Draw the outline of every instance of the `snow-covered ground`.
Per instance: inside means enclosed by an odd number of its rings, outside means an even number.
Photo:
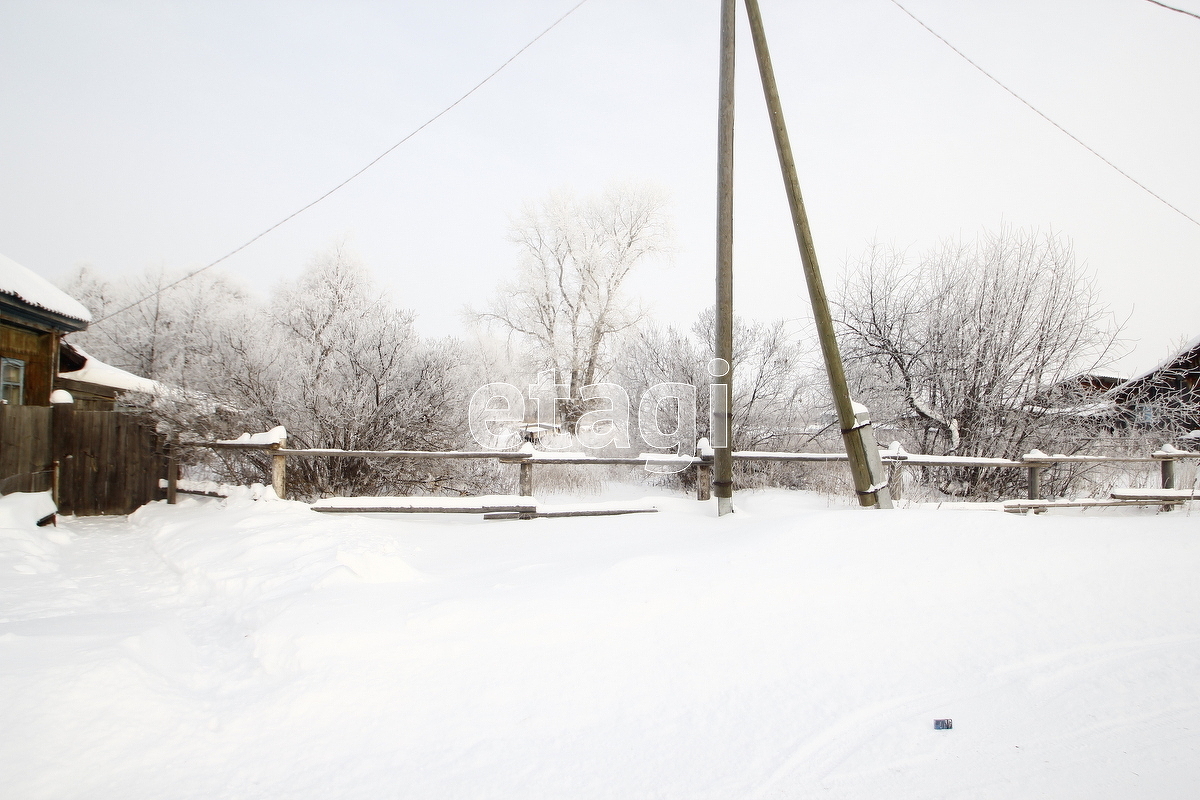
[[[1,520],[0,550],[0,795],[15,798],[801,798],[1185,798],[1200,789],[1200,520],[1186,512],[1091,512],[1023,517],[983,511],[868,511],[840,506],[810,494],[773,491],[740,495],[737,515],[717,520],[710,505],[679,497],[656,497],[659,514],[488,522],[476,517],[322,515],[291,501],[194,500],[148,506],[129,518],[79,519],[41,530]],[[934,718],[953,718],[953,730],[934,730]]]

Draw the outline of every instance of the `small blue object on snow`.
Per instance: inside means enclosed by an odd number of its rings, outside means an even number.
[[[945,730],[952,729],[952,719],[934,719],[934,726],[935,730]]]

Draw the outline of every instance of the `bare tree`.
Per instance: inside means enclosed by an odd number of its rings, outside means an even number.
[[[581,388],[600,380],[609,368],[613,337],[629,329],[644,317],[644,311],[624,294],[623,287],[634,268],[648,258],[667,252],[671,236],[663,195],[650,189],[621,186],[608,189],[601,196],[581,200],[566,192],[556,193],[539,205],[527,205],[513,223],[510,237],[520,251],[516,278],[501,285],[486,311],[471,313],[476,319],[494,323],[525,340],[537,370],[553,370],[556,382],[567,386],[568,399],[563,405],[563,417],[572,425],[582,413]]]
[[[797,440],[811,411],[812,366],[810,355],[783,319],[768,324],[736,317],[734,321],[734,350],[732,443],[735,450],[785,448]],[[623,347],[617,371],[634,400],[658,382],[684,382],[697,387],[696,430],[709,436],[709,385],[714,381],[707,369],[713,353],[715,314],[711,307],[702,313],[690,331],[644,323]]]
[[[913,262],[904,254],[874,244],[849,271],[838,297],[844,356],[856,376],[860,392],[871,403],[878,421],[893,425],[922,453],[1015,457],[1036,446],[1074,452],[1094,436],[1094,427],[1083,415],[1039,401],[1049,390],[1112,360],[1119,327],[1100,300],[1092,278],[1076,264],[1070,243],[1057,235],[1004,228],[969,242],[948,242]],[[958,491],[996,490],[1000,473],[956,473],[946,487]],[[1080,408],[1088,399],[1078,395],[1071,403]]]

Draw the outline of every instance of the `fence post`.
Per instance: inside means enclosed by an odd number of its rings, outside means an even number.
[[[1028,469],[1028,500],[1036,500],[1040,499],[1041,491],[1041,466],[1030,466]]]
[[[82,505],[83,474],[81,466],[82,458],[77,458],[77,453],[82,453],[78,446],[79,442],[74,404],[56,404],[51,407],[52,422],[51,435],[53,460],[59,461],[58,480],[58,489],[56,503],[60,514],[66,515],[76,513],[76,507]]]
[[[1168,459],[1160,460],[1160,468],[1161,488],[1166,489],[1175,489],[1175,459]],[[1161,511],[1168,512],[1173,508],[1173,504],[1165,504],[1161,507]]]
[[[519,492],[520,496],[533,497],[533,462],[529,459],[525,459],[519,462]]]
[[[1161,484],[1161,488],[1166,489],[1171,489],[1175,488],[1175,459],[1164,459],[1160,461]]]
[[[166,446],[167,454],[167,485],[166,498],[168,504],[176,504],[177,500],[177,485],[179,465],[178,464],[178,448],[175,439],[167,440]]]
[[[279,450],[286,448],[287,443],[286,438],[282,438],[278,443],[272,445],[272,469],[271,473],[273,490],[278,498],[282,499],[286,499],[286,456],[279,453]]]
[[[702,501],[706,501],[711,498],[712,478],[712,464],[709,462],[702,461],[697,463],[696,468],[697,500]]]

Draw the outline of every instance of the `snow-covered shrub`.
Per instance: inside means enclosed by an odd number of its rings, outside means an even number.
[[[810,352],[802,343],[802,337],[784,320],[765,323],[735,317],[734,324],[732,440],[733,450],[796,450],[811,443],[812,432],[806,423],[815,415],[815,404],[820,402],[817,388],[823,380],[815,375]],[[702,438],[710,436],[709,386],[714,380],[707,368],[713,357],[715,314],[711,307],[702,313],[690,331],[644,323],[627,339],[614,368],[614,376],[629,392],[633,407],[637,407],[643,394],[660,382],[682,382],[696,387],[695,429]],[[805,468],[792,465],[735,463],[735,483],[742,487],[776,486],[807,487]],[[684,487],[690,489],[695,475],[690,469],[677,476]],[[668,431],[674,427],[676,420],[668,419],[661,426]]]
[[[466,402],[472,388],[462,372],[463,349],[457,340],[423,340],[416,332],[411,313],[398,308],[372,282],[368,271],[342,247],[316,257],[299,279],[277,287],[267,300],[255,299],[218,274],[202,276],[169,289],[133,309],[102,321],[87,332],[86,347],[108,362],[190,391],[169,403],[156,398],[145,404],[166,428],[189,439],[225,438],[247,430],[264,431],[283,424],[291,448],[447,450],[467,445]],[[493,485],[499,474],[494,463],[472,462],[339,459],[290,459],[288,466],[289,491],[303,497],[333,494],[405,494],[411,492],[472,492]],[[269,470],[270,454],[249,451],[211,453],[196,449],[190,455],[203,461],[200,477],[244,483],[262,480]],[[141,280],[115,287],[86,272],[77,278],[77,290],[116,309],[169,279]]]

